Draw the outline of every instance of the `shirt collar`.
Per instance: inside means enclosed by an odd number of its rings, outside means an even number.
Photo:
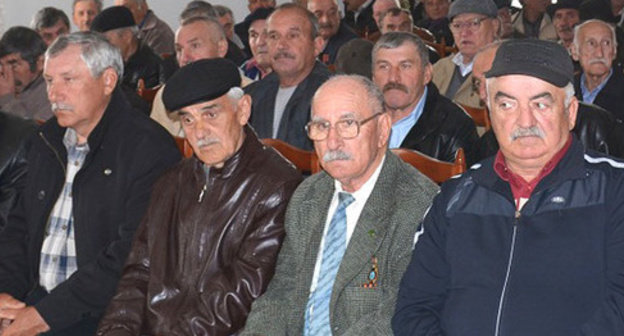
[[[355,199],[357,201],[367,200],[371,193],[373,189],[380,174],[380,172],[385,160],[385,154],[380,163],[371,176],[359,189],[352,193],[350,193]],[[338,180],[334,179],[335,193],[344,192],[341,184]]]
[[[89,149],[88,141],[83,144],[78,144],[78,139],[76,131],[73,129],[68,127],[65,132],[63,139],[63,143],[66,148],[68,151],[72,148]]]
[[[389,148],[399,148],[407,134],[411,129],[418,121],[423,112],[428,90],[426,85],[425,88],[417,104],[410,114],[399,120],[392,125],[391,138],[390,136]]]
[[[539,182],[545,177],[551,173],[564,156],[570,147],[572,142],[572,135],[570,134],[567,141],[561,150],[554,155],[544,166],[536,178],[527,182],[524,178],[508,169],[504,156],[500,150],[497,152],[494,164],[494,170],[501,179],[509,183],[515,200],[523,198],[528,199]]]
[[[608,75],[597,87],[590,91],[587,87],[585,83],[586,78],[585,73],[581,73],[580,82],[581,92],[583,96],[583,102],[593,103],[593,101],[601,90],[602,90],[612,75],[613,73],[613,68],[611,68]]]
[[[464,64],[464,56],[459,52],[454,55],[451,61],[459,67],[462,77],[464,77],[470,73],[472,72],[473,62],[472,60],[469,64]]]

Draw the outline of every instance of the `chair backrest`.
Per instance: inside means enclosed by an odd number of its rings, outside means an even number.
[[[438,43],[430,41],[423,41],[428,45],[434,48],[442,58],[447,56],[459,50],[455,47],[451,47],[447,46],[443,43]]]
[[[193,154],[193,150],[192,148],[186,139],[186,138],[174,136],[175,141],[178,148],[182,154],[184,158],[188,158],[192,156]]]
[[[158,91],[161,87],[163,85],[159,85],[155,87],[151,88],[145,88],[145,82],[143,79],[139,79],[137,84],[137,88],[136,91],[139,96],[150,104],[152,104]]]
[[[466,171],[465,155],[462,147],[458,149],[455,156],[455,161],[451,163],[438,160],[415,150],[403,148],[392,149],[392,152],[408,163],[413,166],[436,183],[440,184],[451,177]]]
[[[437,42],[436,41],[434,34],[429,30],[425,28],[416,26],[412,26],[412,31],[415,35],[419,36],[423,41],[433,42]]]
[[[318,158],[314,151],[306,151],[291,145],[281,140],[277,139],[266,138],[261,140],[264,144],[272,147],[288,160],[295,165],[300,172],[313,174],[321,170]]]
[[[491,124],[487,107],[477,108],[462,104],[460,105],[464,110],[473,120],[477,126],[484,127],[486,132],[491,128]]]

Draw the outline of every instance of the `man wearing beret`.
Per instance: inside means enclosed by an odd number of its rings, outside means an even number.
[[[562,44],[569,51],[574,37],[574,27],[580,22],[579,5],[581,0],[559,0],[556,4],[550,4],[547,8],[547,13],[551,18],[560,44]]]
[[[90,30],[103,33],[110,43],[117,47],[121,51],[124,62],[124,71],[122,84],[136,90],[140,78],[144,81],[145,88],[153,88],[165,82],[165,72],[160,57],[154,53],[150,47],[143,43],[138,38],[138,29],[135,24],[130,10],[123,6],[113,6],[104,10],[95,17],[91,25]]]
[[[473,58],[479,49],[495,40],[499,28],[500,22],[497,17],[498,13],[497,6],[490,0],[456,0],[451,4],[448,16],[450,20],[450,28],[459,52],[441,59],[434,64],[432,81],[443,95],[457,103],[475,107],[481,106],[478,94],[473,91],[471,87]]]
[[[487,102],[494,132],[501,148],[496,155],[480,162],[463,175],[443,185],[424,221],[411,261],[401,283],[393,325],[396,335],[532,335],[536,336],[593,335],[624,335],[624,260],[624,162],[590,150],[586,150],[571,132],[576,119],[578,104],[573,87],[573,66],[566,50],[558,43],[534,39],[505,41],[498,49],[491,68],[486,74]]]
[[[117,291],[99,328],[97,335],[232,335],[243,326],[253,300],[263,292],[273,275],[277,255],[284,233],[283,225],[286,206],[302,176],[270,147],[263,146],[247,123],[250,112],[251,98],[240,89],[240,76],[236,65],[228,60],[218,58],[198,61],[181,68],[169,80],[163,94],[165,107],[180,118],[187,138],[196,154],[164,175],[156,184],[148,210],[138,231]]]
[[[528,38],[535,38],[554,41],[558,38],[550,16],[547,12],[548,5],[551,4],[551,0],[519,0],[523,8],[512,16],[512,23],[514,31]]]

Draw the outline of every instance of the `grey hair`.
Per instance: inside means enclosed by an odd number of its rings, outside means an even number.
[[[213,6],[217,13],[218,17],[221,17],[227,15],[225,14],[229,14],[234,20],[234,15],[231,9],[228,7],[221,5],[215,5]]]
[[[377,53],[382,49],[394,49],[402,46],[407,43],[409,43],[416,47],[420,62],[423,69],[430,64],[429,57],[429,53],[428,49],[420,37],[412,33],[406,32],[390,32],[381,36],[374,46],[372,52],[372,66],[374,67],[376,60]]]
[[[277,13],[281,11],[288,10],[294,10],[298,12],[308,19],[311,29],[310,34],[311,32],[311,39],[313,40],[319,36],[320,25],[316,16],[305,8],[297,4],[293,3],[284,3],[276,8],[267,19],[267,21]]]
[[[385,18],[389,16],[391,17],[395,17],[399,16],[403,13],[406,14],[410,22],[410,27],[413,26],[414,22],[413,23],[413,18],[409,10],[402,8],[398,7],[400,8],[391,8],[383,12],[380,16],[379,21],[382,26]]]
[[[245,94],[245,93],[242,88],[238,87],[231,87],[226,94],[233,102],[238,102]]]
[[[567,85],[562,88],[565,92],[564,105],[565,108],[564,111],[567,115],[569,107],[573,97],[575,96],[575,91],[574,86],[570,81]],[[496,79],[498,77],[495,77],[491,78],[486,78],[486,95],[489,96],[489,89],[490,86],[492,82],[492,80]],[[490,100],[488,96],[488,99],[486,99],[486,104],[490,112],[490,114],[492,110]]]
[[[366,91],[367,101],[369,106],[372,111],[372,114],[380,113],[384,112],[384,98],[383,94],[376,84],[369,79],[363,76],[359,75],[354,75],[335,75],[326,81],[321,86],[316,92],[313,97],[313,101],[317,99],[319,92],[322,92],[321,88],[325,86],[330,85],[334,82],[338,81],[347,80],[353,81]]]
[[[92,0],[95,2],[97,9],[98,13],[102,11],[103,5],[102,0]],[[78,2],[85,1],[90,1],[88,0],[74,0],[72,6],[72,11],[74,11],[75,6]]]
[[[581,29],[588,24],[595,23],[600,23],[608,27],[611,32],[611,37],[614,54],[615,56],[615,51],[617,51],[617,41],[615,27],[610,24],[604,21],[596,19],[590,19],[574,27],[573,47],[575,52],[578,54],[580,53],[580,44],[579,37]]]
[[[197,16],[192,16],[185,19],[181,21],[181,27],[182,27],[198,22],[204,22],[209,28],[211,32],[211,39],[215,44],[221,40],[226,39],[225,31],[221,25],[216,18],[202,15]]]
[[[76,32],[58,37],[55,42],[51,44],[45,54],[45,60],[55,57],[72,45],[78,45],[81,49],[81,58],[87,66],[91,74],[95,78],[99,78],[106,69],[111,68],[117,73],[119,80],[123,75],[123,60],[119,49],[110,44],[104,36],[99,33],[88,31],[83,32]]]

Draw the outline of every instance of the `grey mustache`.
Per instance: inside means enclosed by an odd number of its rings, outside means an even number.
[[[324,154],[322,160],[325,162],[330,162],[338,160],[351,160],[352,156],[348,153],[340,150],[336,150],[334,151],[329,151]]]
[[[207,146],[214,144],[219,143],[219,140],[217,139],[211,138],[205,139],[207,138],[201,138],[203,139],[199,139],[196,144],[198,147],[202,147]]]
[[[536,126],[530,126],[532,127],[522,128],[518,128],[514,130],[510,136],[511,141],[513,141],[519,138],[524,137],[530,137],[532,136],[536,137],[541,138],[543,139],[545,135],[544,134],[542,130]]]
[[[63,103],[58,103],[54,102],[52,103],[51,104],[51,108],[53,112],[57,111],[58,110],[68,110],[73,111],[74,109],[74,107],[70,105]]]

